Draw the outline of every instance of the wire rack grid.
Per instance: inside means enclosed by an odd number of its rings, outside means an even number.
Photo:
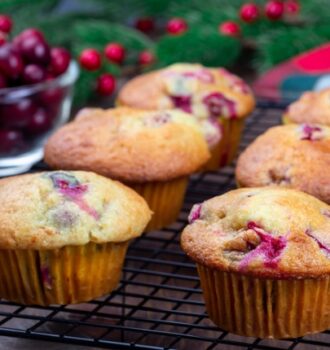
[[[225,192],[235,187],[234,176],[234,164],[219,171],[192,176],[183,208],[176,223],[163,230],[146,234],[132,242],[128,252],[121,282],[117,290],[110,295],[84,304],[42,307],[25,307],[4,300],[0,301],[0,335],[5,336],[35,339],[100,348],[123,349],[222,349],[228,350],[251,349],[266,349],[309,350],[330,348],[330,331],[289,340],[270,340],[242,337],[220,330],[207,317],[195,265],[183,254],[179,243],[180,233],[185,225],[188,213],[193,204]],[[244,148],[258,135],[268,128],[279,123],[283,109],[283,105],[260,102],[252,117],[248,119],[240,149]],[[39,165],[35,170],[43,169],[44,165]]]

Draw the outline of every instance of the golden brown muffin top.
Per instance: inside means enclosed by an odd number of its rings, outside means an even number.
[[[330,274],[330,206],[307,194],[296,190],[283,188],[276,187],[248,188],[234,190],[194,206],[189,217],[190,223],[184,230],[181,237],[181,244],[183,249],[193,260],[210,268],[250,275],[257,277],[282,278],[307,278],[321,277]]]
[[[318,91],[312,91],[303,93],[301,97],[296,101],[289,106],[287,111],[284,115],[284,119],[286,122],[297,123],[316,123],[325,125],[330,126],[330,88],[328,88]]]
[[[304,124],[299,125],[293,124],[274,127],[269,129],[252,143],[246,149],[240,156],[237,163],[236,172],[237,183],[243,187],[254,187],[272,185],[279,185],[284,187],[293,188],[306,192],[330,204],[330,128],[325,126]]]
[[[55,169],[88,170],[122,181],[136,183],[151,181],[163,181],[190,174],[198,170],[210,157],[207,144],[205,141],[198,123],[188,114],[181,111],[146,111],[121,107],[113,109],[86,109],[81,112],[76,120],[62,127],[50,137],[45,148],[45,162]]]
[[[148,109],[167,109],[178,108],[190,113],[199,119],[224,117],[229,118],[237,118],[244,117],[252,111],[255,105],[255,101],[252,92],[245,82],[235,75],[223,68],[207,68],[199,64],[179,63],[163,69],[140,75],[132,79],[123,87],[119,93],[117,101],[118,105],[124,105],[132,107]]]
[[[150,219],[151,213],[144,199],[129,188],[119,183],[90,172],[81,172],[55,171],[18,176],[0,180],[0,198],[1,204],[0,227],[0,249],[52,249],[70,245],[82,245],[92,242],[98,243],[111,242],[122,242],[140,236]]]

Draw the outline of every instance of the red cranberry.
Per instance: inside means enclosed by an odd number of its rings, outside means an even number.
[[[12,21],[10,17],[5,15],[0,15],[0,31],[7,34],[11,32],[12,26]]]
[[[7,87],[7,84],[5,76],[2,74],[0,74],[0,89]]]
[[[0,132],[0,153],[7,153],[13,151],[22,147],[23,145],[23,137],[21,132],[16,130],[11,130],[1,129]]]
[[[299,3],[297,1],[293,0],[288,0],[285,4],[285,12],[291,15],[295,15],[299,13],[300,7]]]
[[[147,50],[143,51],[139,54],[139,56],[138,61],[140,65],[147,65],[151,64],[155,61],[155,57],[153,53]]]
[[[33,101],[29,99],[25,98],[18,101],[18,102],[11,104],[6,104],[2,105],[1,109],[0,114],[3,124],[7,127],[17,127],[19,128],[27,126],[29,124],[31,117],[36,111],[37,107]]]
[[[122,63],[125,57],[125,48],[121,45],[117,43],[109,43],[105,48],[104,53],[105,51],[105,56],[111,61],[120,64]]]
[[[99,52],[97,50],[93,49],[86,49],[84,50],[83,50],[79,58],[79,61],[82,67],[86,69],[91,71],[99,69],[101,65],[101,56]]]
[[[232,36],[234,37],[239,35],[240,33],[240,26],[236,23],[232,21],[225,21],[227,22],[223,22],[219,27],[219,31],[224,35],[228,36]]]
[[[53,104],[58,104],[62,101],[63,95],[63,90],[59,88],[47,88],[46,90],[42,91],[38,94],[38,101],[46,107]]]
[[[33,63],[45,66],[49,65],[50,59],[50,50],[48,44],[44,41],[35,36],[28,36],[19,42],[18,48],[22,55],[25,61],[29,63]]]
[[[250,23],[255,21],[259,16],[259,10],[256,4],[252,3],[247,3],[243,5],[240,10],[240,16],[243,21]]]
[[[97,85],[97,92],[101,95],[106,96],[110,95],[114,92],[116,85],[116,81],[113,75],[109,74],[103,74],[98,78]]]
[[[42,133],[50,129],[51,125],[51,119],[44,108],[39,107],[36,111],[32,116],[26,128],[26,129],[28,133],[33,135]]]
[[[143,17],[136,20],[135,27],[142,32],[147,33],[153,31],[155,26],[154,21],[151,17]]]
[[[71,60],[70,53],[64,48],[60,48],[56,47],[51,49],[51,58],[50,69],[52,73],[56,76],[58,76],[64,73],[67,69],[70,63],[70,58]]]
[[[17,36],[14,38],[13,42],[15,46],[19,45],[23,40],[29,37],[34,37],[38,39],[40,41],[45,41],[45,39],[43,33],[37,29],[33,28],[28,28],[22,32]]]
[[[176,35],[184,33],[188,28],[188,26],[185,20],[181,18],[172,18],[167,24],[166,29],[167,27],[167,31],[169,34],[173,34]]]
[[[34,64],[30,64],[26,66],[25,67],[23,73],[23,82],[27,84],[35,84],[44,81],[46,78],[46,73],[45,69],[40,66]]]
[[[281,18],[284,12],[284,5],[282,1],[278,0],[271,0],[266,3],[265,10],[266,16],[271,20],[277,20]]]
[[[23,69],[23,62],[21,58],[14,50],[11,45],[7,43],[1,46],[0,47],[0,70],[3,74],[9,78],[14,79],[16,79],[21,73]]]
[[[0,46],[1,46],[7,42],[7,34],[6,34],[2,32],[0,32]]]

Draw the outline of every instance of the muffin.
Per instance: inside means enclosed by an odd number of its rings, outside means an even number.
[[[188,181],[189,175],[199,169],[210,157],[207,145],[197,123],[190,115],[180,111],[147,111],[127,108],[105,109],[86,109],[81,112],[76,120],[59,129],[48,141],[45,148],[45,160],[51,167],[56,169],[89,170],[120,181],[133,188],[145,198],[154,214],[147,228],[149,230],[161,228],[175,221],[181,208]]]
[[[319,91],[311,91],[303,93],[301,97],[290,105],[289,106],[286,112],[283,116],[283,123],[313,123],[325,125],[330,126],[330,88],[327,88]]]
[[[245,118],[253,109],[255,105],[255,100],[249,87],[238,77],[232,74],[223,68],[206,68],[199,64],[180,63],[172,65],[164,69],[141,75],[129,81],[120,91],[117,100],[117,104],[127,106],[148,109],[180,109],[193,115],[199,121],[211,151],[211,160],[205,165],[205,170],[216,170],[221,166],[229,164],[235,156],[238,147]],[[220,131],[218,137],[210,138],[204,125],[207,120],[217,126]]]
[[[87,301],[110,292],[117,287],[129,240],[141,235],[150,218],[151,213],[145,201],[132,190],[119,183],[89,172],[69,172],[59,171],[24,175],[0,180],[0,199],[1,203],[0,226],[0,297],[17,303],[43,305],[77,303]]]
[[[277,338],[296,337],[330,328],[330,206],[303,192],[276,187],[271,187],[240,189],[213,198],[193,207],[190,216],[190,224],[184,229],[181,239],[182,248],[197,264],[207,310],[210,318],[216,325],[227,331],[246,336]]]
[[[330,204],[330,179],[328,171],[330,168],[330,128],[325,126],[304,124],[301,125],[292,124],[288,125],[278,126],[269,129],[248,146],[238,159],[236,170],[236,178],[238,186],[247,187],[255,187],[271,185],[277,185],[290,188],[294,188],[308,193],[329,204]]]

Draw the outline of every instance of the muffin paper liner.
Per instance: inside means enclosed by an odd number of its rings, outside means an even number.
[[[108,293],[115,289],[119,281],[123,263],[128,245],[128,241],[120,243],[105,243],[101,244],[91,243],[81,246],[71,246],[50,250],[0,250],[0,263],[2,267],[0,271],[0,297],[17,303],[42,305],[57,304],[69,304],[87,301]]]
[[[149,182],[149,183],[129,185],[145,199],[150,208],[154,213],[151,220],[146,228],[147,231],[159,229],[168,225],[176,221],[182,207],[189,177],[185,176],[173,180],[161,182]]]
[[[330,325],[330,300],[329,296],[330,288],[329,277],[314,279],[264,279],[246,276],[228,272],[219,271],[197,264],[207,310],[210,318],[216,325],[225,330],[239,335],[264,338],[279,338],[298,337],[310,333],[314,333],[328,329]]]
[[[203,168],[203,170],[208,171],[215,171],[224,166],[228,165],[232,162],[236,155],[239,145],[241,137],[242,132],[245,124],[245,118],[235,119],[229,119],[221,118],[220,121],[221,121],[222,137],[220,141],[211,151],[211,159],[207,162]]]

